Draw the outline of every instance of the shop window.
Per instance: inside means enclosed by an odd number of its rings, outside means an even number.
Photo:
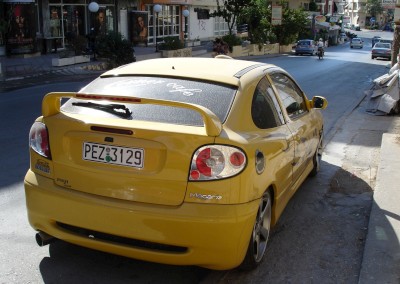
[[[153,9],[153,5],[147,5],[146,10],[149,14],[149,36],[152,37],[151,41],[155,44],[155,31],[157,28],[157,38],[159,42],[163,41],[162,37],[173,36],[179,36],[180,32],[180,6],[176,5],[162,5],[162,11],[158,15],[157,20],[155,13]]]

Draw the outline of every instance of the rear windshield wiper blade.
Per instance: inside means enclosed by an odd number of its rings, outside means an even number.
[[[122,118],[130,118],[132,114],[131,110],[124,105],[118,104],[106,104],[106,105],[89,102],[73,102],[72,105],[76,106],[92,108],[93,109],[100,110],[109,113],[113,114]]]

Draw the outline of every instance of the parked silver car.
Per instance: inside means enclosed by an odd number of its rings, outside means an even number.
[[[372,59],[380,57],[382,58],[386,58],[390,60],[391,60],[391,44],[389,43],[379,42],[377,43],[376,43],[372,49],[371,53],[371,57]]]
[[[361,38],[355,37],[357,38],[353,38],[350,43],[350,47],[352,48],[356,47],[357,48],[363,48],[363,40]]]

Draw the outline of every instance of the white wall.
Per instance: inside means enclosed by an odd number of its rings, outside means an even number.
[[[189,10],[190,14],[188,22],[188,26],[189,31],[188,38],[189,40],[193,40],[199,38],[200,40],[202,39],[206,39],[214,37],[214,18],[204,19],[200,19],[202,20],[197,19],[197,12],[193,12],[195,8],[210,9],[210,13],[214,10],[207,8],[203,6],[191,6]]]

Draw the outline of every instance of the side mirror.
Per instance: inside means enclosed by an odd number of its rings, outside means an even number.
[[[324,97],[318,96],[314,96],[311,102],[311,104],[312,108],[321,109],[325,109],[327,107],[328,103],[328,102]]]

